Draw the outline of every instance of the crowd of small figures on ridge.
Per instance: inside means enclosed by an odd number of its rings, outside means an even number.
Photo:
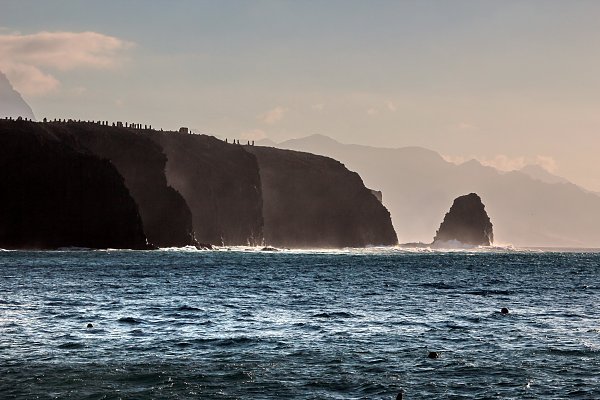
[[[144,130],[153,130],[151,125],[135,123],[130,123],[119,121],[110,123],[109,121],[102,121],[65,119],[56,119],[50,120],[44,117],[42,121],[44,123],[81,123],[96,124],[102,126],[108,126]],[[182,134],[194,134],[188,127],[182,127],[177,131]],[[20,116],[13,120],[17,121],[36,122],[31,119]],[[232,144],[240,144],[239,139],[233,139]],[[254,140],[250,141],[248,140],[246,144],[254,146]],[[12,121],[14,117],[6,117],[3,119]],[[225,138],[224,142],[229,143],[227,138]],[[161,127],[160,132],[164,132]]]

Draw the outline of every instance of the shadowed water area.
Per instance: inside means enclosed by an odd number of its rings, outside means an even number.
[[[258,399],[291,398],[322,399],[393,399],[402,388],[407,399],[444,398],[600,398],[600,253],[484,252],[415,252],[383,249],[366,251],[265,253],[241,251],[188,252],[184,251],[126,252],[0,252],[0,393],[2,398],[145,399],[155,398]],[[438,359],[427,358],[429,351],[441,352]],[[503,306],[511,311],[507,316],[499,312]]]

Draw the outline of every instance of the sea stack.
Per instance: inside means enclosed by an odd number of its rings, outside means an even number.
[[[471,193],[455,199],[448,213],[447,213],[436,234],[433,244],[438,244],[450,242],[459,242],[464,245],[483,246],[490,246],[493,242],[493,227],[489,217],[485,211],[485,207],[480,197],[475,193]]]

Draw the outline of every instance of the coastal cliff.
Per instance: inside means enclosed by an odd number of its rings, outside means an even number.
[[[295,248],[321,247],[334,248],[397,244],[397,238],[388,212],[371,190],[367,189],[358,175],[332,159],[307,153],[226,143],[210,136],[158,131],[136,127],[109,126],[106,122],[49,121],[39,122],[2,120],[4,149],[3,166],[5,192],[10,193],[13,185],[17,197],[6,196],[1,207],[4,214],[3,243],[10,248],[27,246],[43,248],[62,246],[133,248],[185,246],[190,245],[266,245]],[[55,219],[44,226],[42,214],[55,215]],[[33,233],[36,219],[40,219],[38,232]],[[61,194],[67,197],[60,203]]]
[[[110,162],[99,158],[86,151],[78,150],[64,143],[44,125],[32,122],[0,120],[0,183],[2,195],[0,199],[0,247],[11,249],[54,249],[63,247],[114,248],[143,249],[148,248],[137,206],[128,191],[121,176]]]
[[[363,183],[359,175],[346,169],[343,164],[330,158],[301,152],[265,147],[244,146],[246,149],[257,157],[262,187],[263,200],[264,234],[267,245],[298,248],[322,247],[327,248],[360,247],[371,245],[397,245],[397,237],[392,225],[389,212]]]
[[[172,133],[152,133],[151,138],[161,145],[168,159],[166,173],[168,181],[185,199],[192,213],[193,227],[196,239],[201,243],[207,243],[219,245],[260,245],[263,237],[262,193],[258,165],[255,156],[245,151],[241,145],[228,144],[211,136]]]
[[[463,244],[481,246],[490,246],[493,242],[493,226],[487,213],[480,197],[475,193],[471,193],[455,199],[449,211],[446,215],[438,230],[434,239],[433,245],[455,241],[459,242]]]
[[[97,156],[110,161],[123,177],[131,195],[137,203],[144,227],[144,231],[150,243],[159,247],[178,247],[195,244],[192,225],[192,214],[183,197],[167,183],[165,172],[167,158],[160,146],[152,140],[146,131],[81,122],[48,122],[43,125],[72,146],[85,148]]]

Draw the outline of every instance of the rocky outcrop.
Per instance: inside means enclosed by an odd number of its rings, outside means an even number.
[[[121,176],[110,162],[99,158],[86,151],[76,149],[64,143],[44,125],[30,122],[0,120],[0,234],[0,247],[12,249],[54,249],[63,247],[112,248],[148,249],[137,206],[128,191]]]
[[[444,243],[455,241],[468,245],[483,246],[490,246],[493,242],[493,233],[492,224],[485,210],[485,207],[480,197],[475,193],[471,193],[455,199],[449,211],[446,215],[437,232],[433,243],[434,245]]]
[[[389,212],[364,185],[359,175],[346,169],[343,164],[330,158],[301,152],[264,147],[245,146],[246,149],[257,157],[263,194],[264,235],[267,244],[279,247],[308,248],[315,247],[341,248],[346,247],[362,247],[370,245],[396,245],[397,237],[392,225]]]
[[[192,213],[193,227],[196,239],[200,242],[221,245],[260,245],[263,238],[262,230],[263,226],[261,185],[256,157],[245,151],[241,145],[228,144],[211,136],[201,135],[190,135],[175,133],[154,133],[151,138],[161,145],[168,159],[166,172],[169,185],[173,186],[185,199]]]
[[[383,196],[381,191],[370,189],[371,193],[375,196],[380,203],[383,203]]]
[[[167,184],[165,169],[167,159],[161,147],[150,138],[148,131],[117,127],[105,126],[94,123],[69,122],[63,123],[50,122],[43,125],[71,146],[84,148],[101,158],[109,160],[114,165],[125,180],[125,184],[138,206],[146,235],[151,244],[160,247],[178,247],[195,244],[193,232],[191,212],[182,196],[177,191]]]
[[[1,71],[0,73],[0,118],[10,117],[15,119],[19,117],[26,119],[36,120],[31,108],[23,99],[19,93],[15,91],[8,79]]]

